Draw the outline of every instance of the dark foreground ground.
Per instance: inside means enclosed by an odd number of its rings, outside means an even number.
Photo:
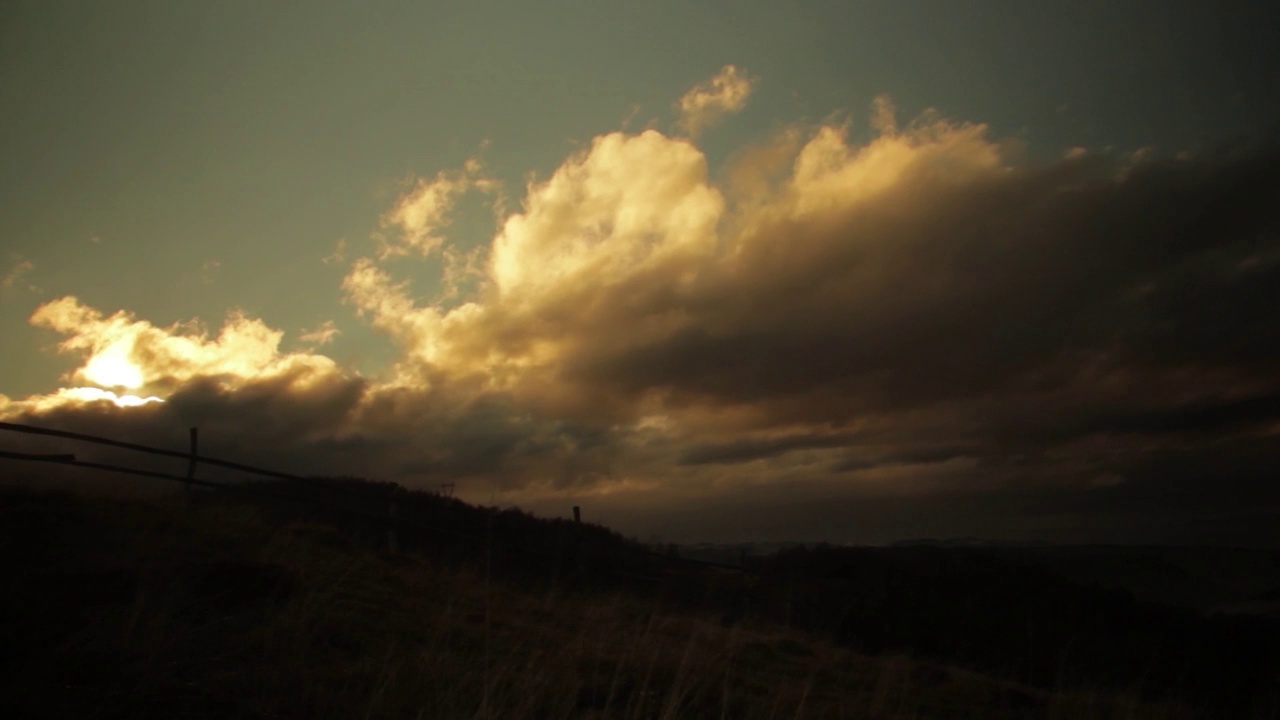
[[[420,525],[398,529],[392,555],[384,523],[350,517],[335,507],[236,494],[129,497],[0,488],[0,554],[6,577],[0,599],[1,682],[9,717],[478,718],[1280,718],[1274,624],[1149,605],[1129,593],[981,555],[913,547],[904,552],[809,547],[754,561],[750,575],[655,555],[601,528],[539,521],[519,513],[491,511],[429,496],[397,495],[397,517]]]

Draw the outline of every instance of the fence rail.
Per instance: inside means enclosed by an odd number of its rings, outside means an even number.
[[[187,476],[101,463],[78,460],[74,454],[40,454],[0,451],[0,459],[52,463],[138,476],[218,490],[236,491],[264,496],[323,505],[343,513],[387,522],[392,526],[396,525],[431,531],[469,540],[482,542],[483,538],[456,532],[389,513],[385,515],[315,496],[300,496],[279,492],[261,483],[232,483],[201,480],[193,476],[199,464],[215,466],[279,480],[288,480],[324,489],[354,501],[367,502],[373,498],[369,495],[316,479],[243,464],[207,456],[201,456],[196,453],[197,428],[191,428],[191,452],[181,452],[81,433],[0,421],[0,430],[74,440],[189,461]]]
[[[200,463],[272,478],[295,481],[312,484],[325,485],[309,478],[206,456],[197,456],[194,451],[196,442],[196,428],[191,428],[192,451],[182,452],[111,439],[99,436],[15,423],[0,421],[0,430],[36,435],[55,437],[120,448],[150,454],[187,460],[194,458]]]
[[[77,459],[73,453],[29,453],[0,450],[0,459],[48,463],[137,476],[180,483],[186,486],[245,493],[299,502],[312,502],[346,514],[386,523],[389,548],[394,552],[397,546],[395,529],[401,527],[427,531],[488,546],[493,544],[488,532],[483,535],[462,533],[422,522],[397,512],[394,499],[388,500],[388,510],[384,514],[310,495],[300,496],[277,491],[266,483],[232,483],[201,480],[195,477],[196,466],[204,464],[274,479],[301,483],[364,502],[375,499],[365,493],[356,492],[329,482],[197,454],[198,428],[190,428],[190,451],[184,452],[171,450],[81,433],[0,421],[0,431],[6,431],[78,441],[189,461],[186,476]],[[651,550],[645,550],[647,554],[685,565],[748,573],[743,567],[683,558],[676,558]],[[520,552],[549,555],[553,553],[522,545],[515,546],[503,544],[503,548]],[[580,507],[573,506],[574,524],[581,524]]]

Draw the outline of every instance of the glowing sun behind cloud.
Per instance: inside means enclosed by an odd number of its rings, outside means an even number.
[[[316,354],[279,352],[279,346],[283,333],[237,311],[230,312],[218,334],[211,337],[198,322],[177,323],[168,327],[158,327],[123,310],[107,315],[69,295],[39,306],[31,316],[31,324],[50,328],[68,336],[58,344],[59,351],[84,355],[84,363],[64,377],[77,385],[2,406],[12,413],[107,401],[124,408],[162,401],[174,392],[197,379],[206,379],[229,391],[260,381],[284,378],[301,385],[342,374],[332,359]],[[145,392],[149,395],[123,394],[124,390]]]
[[[47,397],[51,401],[46,405],[50,407],[56,406],[56,399],[63,399],[75,402],[86,403],[106,400],[120,407],[136,407],[152,403],[164,402],[164,399],[154,396],[142,397],[132,394],[117,395],[113,392],[90,387],[79,387],[66,389]]]
[[[119,344],[113,344],[91,358],[81,372],[85,378],[102,387],[123,387],[129,389],[137,389],[143,385],[144,380],[141,368],[128,359],[127,348]]]

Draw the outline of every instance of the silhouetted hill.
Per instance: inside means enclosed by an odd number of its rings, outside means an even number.
[[[518,510],[477,507],[451,498],[350,478],[318,478],[151,500],[106,499],[24,491],[0,492],[1,555],[9,574],[3,608],[9,694],[33,703],[45,693],[64,698],[47,716],[76,716],[102,702],[129,716],[298,717],[290,698],[305,698],[303,715],[401,717],[430,708],[425,717],[701,717],[775,717],[781,701],[785,716],[827,717],[850,702],[866,717],[1273,717],[1279,698],[1276,626],[1254,618],[1212,617],[1143,601],[1115,587],[1079,582],[1006,549],[920,545],[886,548],[787,547],[772,555],[740,554],[750,573],[680,558],[678,547],[651,548],[597,525],[536,518]],[[422,673],[440,673],[457,681],[421,687]],[[569,695],[546,688],[546,683],[569,683]]]
[[[871,653],[904,651],[966,665],[1043,687],[1061,683],[1094,683],[1104,687],[1136,689],[1148,697],[1175,697],[1199,707],[1224,709],[1229,715],[1253,710],[1254,699],[1275,690],[1280,668],[1280,624],[1257,617],[1216,615],[1208,618],[1191,610],[1138,600],[1125,589],[1072,582],[1050,568],[1035,564],[1040,554],[1018,550],[923,545],[885,548],[793,548],[761,561],[762,578],[755,601],[773,616],[785,616],[790,623]]]
[[[1045,545],[995,546],[971,540],[941,544],[927,539],[884,548],[786,547],[769,556],[744,555],[750,575],[679,558],[680,548],[651,548],[594,524],[535,517],[518,510],[478,507],[450,498],[352,478],[332,478],[286,487],[291,495],[306,495],[326,502],[309,505],[288,501],[267,504],[280,518],[321,517],[375,546],[385,542],[385,515],[391,502],[404,522],[396,532],[402,547],[464,564],[486,563],[500,577],[536,586],[551,583],[568,588],[624,591],[719,617],[727,624],[749,618],[777,622],[825,637],[865,653],[888,655],[904,653],[960,665],[1039,687],[1086,686],[1137,692],[1152,700],[1175,699],[1203,709],[1216,708],[1230,715],[1244,712],[1280,678],[1280,629],[1275,623],[1251,616],[1203,616],[1188,608],[1143,600],[1121,583],[1104,581],[1135,565],[1166,574],[1177,572],[1155,552],[1126,558],[1115,548],[1057,548]],[[371,518],[352,518],[345,510],[361,506]],[[1163,557],[1192,551],[1168,548]]]
[[[281,521],[303,518],[321,518],[373,547],[386,547],[390,508],[394,504],[396,539],[399,548],[468,566],[483,562],[504,578],[542,584],[563,582],[576,587],[625,587],[638,578],[657,580],[656,572],[688,565],[600,525],[572,520],[539,518],[518,509],[478,506],[434,493],[413,491],[395,484],[351,478],[315,478],[307,482],[271,483],[284,497],[248,498]],[[313,502],[298,502],[299,497]]]

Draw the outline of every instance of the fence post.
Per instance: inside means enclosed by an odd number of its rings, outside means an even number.
[[[398,551],[398,547],[395,524],[396,512],[396,502],[390,501],[388,507],[388,521],[387,536],[389,553],[395,555]]]
[[[185,492],[188,504],[189,506],[193,499],[193,486],[192,482],[195,478],[195,474],[198,458],[198,432],[196,427],[189,428],[189,443],[190,447],[187,480],[188,481],[185,485]]]
[[[580,573],[584,570],[581,554],[581,519],[580,506],[575,505],[573,508],[573,513],[575,525],[572,553],[573,561],[575,569]]]
[[[491,609],[492,601],[491,582],[493,551],[493,520],[495,508],[490,506],[486,511],[484,603],[484,639],[483,680],[480,717],[487,719],[491,717],[489,707],[490,685],[491,649]]]

